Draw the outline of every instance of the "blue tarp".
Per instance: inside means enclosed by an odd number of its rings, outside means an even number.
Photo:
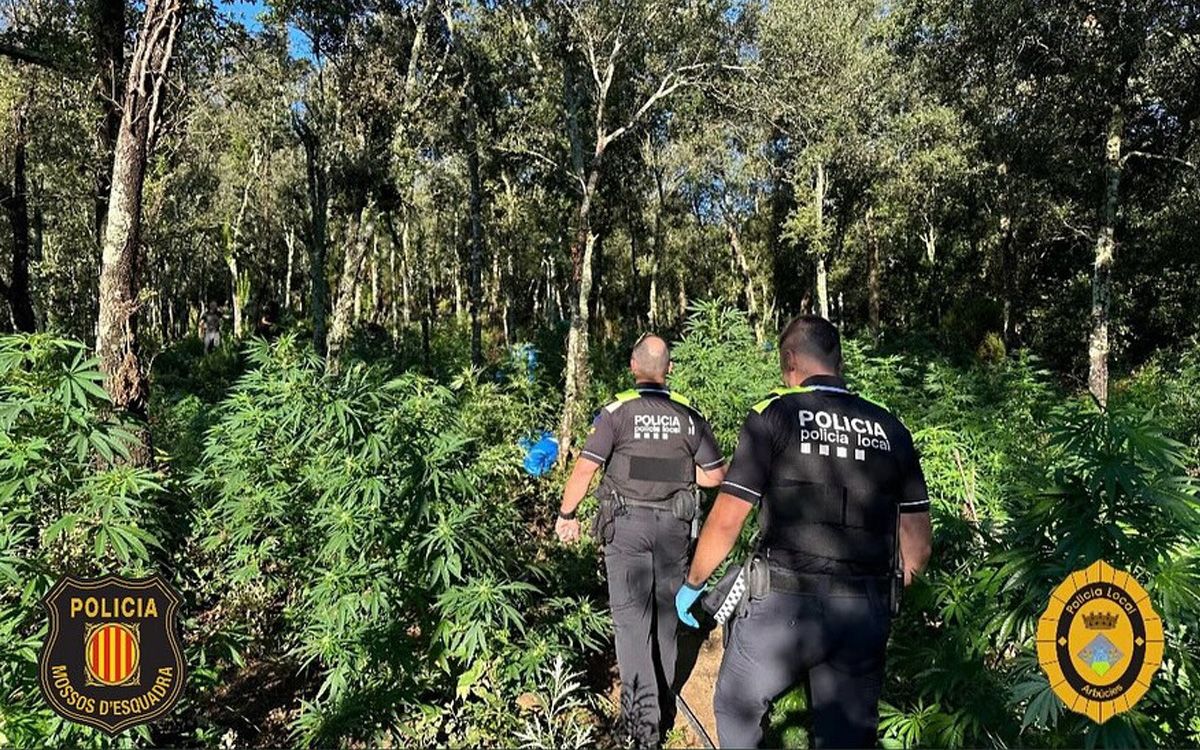
[[[558,457],[559,445],[557,441],[550,432],[544,431],[538,436],[527,437],[519,439],[519,445],[526,453],[523,463],[524,470],[533,477],[541,477],[552,469]]]

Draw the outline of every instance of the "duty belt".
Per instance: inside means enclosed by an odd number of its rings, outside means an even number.
[[[699,531],[699,498],[695,491],[680,491],[665,499],[656,501],[650,501],[626,498],[613,491],[610,496],[611,503],[618,509],[631,507],[646,508],[658,511],[670,511],[676,519],[690,524],[690,535],[692,539],[697,539]]]
[[[613,493],[613,500],[622,506],[629,507],[648,508],[658,510],[672,510],[671,500],[659,500],[653,501],[630,499]]]
[[[869,597],[869,592],[874,591],[883,599],[889,595],[889,579],[885,576],[843,576],[820,574],[799,573],[774,565],[770,565],[770,589],[787,593],[841,597]]]

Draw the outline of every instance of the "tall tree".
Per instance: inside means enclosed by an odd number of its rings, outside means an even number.
[[[121,112],[119,104],[123,99],[126,22],[126,0],[88,0],[85,8],[89,18],[92,43],[93,63],[95,69],[94,92],[102,114],[95,125],[95,141],[96,145],[94,230],[97,243],[103,241],[103,223],[106,217],[111,183],[113,152],[121,122]]]
[[[567,50],[578,48],[582,55],[582,64],[569,53],[563,61],[563,92],[571,158],[570,172],[578,190],[570,249],[571,265],[570,326],[568,331],[563,409],[559,432],[562,459],[568,455],[587,384],[593,262],[597,239],[593,225],[593,213],[607,152],[610,147],[658,112],[663,103],[681,89],[697,86],[708,68],[717,62],[715,48],[706,42],[704,24],[715,22],[714,16],[692,16],[682,25],[668,5],[654,2],[636,2],[614,7],[585,3],[563,5],[567,20]]]
[[[142,304],[139,294],[139,263],[141,252],[142,197],[148,160],[159,134],[167,79],[183,14],[182,0],[147,0],[142,22],[131,58],[125,88],[121,121],[115,146],[112,178],[101,263],[97,333],[97,349],[107,389],[115,406],[144,416],[148,398],[147,373],[140,358],[137,334],[138,311]]]
[[[0,293],[7,299],[13,324],[18,331],[32,332],[37,328],[30,286],[31,225],[29,209],[27,164],[28,122],[27,109],[29,104],[28,95],[13,109],[12,126],[12,178],[10,184],[0,183],[0,205],[8,215],[12,238],[10,276],[7,282],[0,280]]]

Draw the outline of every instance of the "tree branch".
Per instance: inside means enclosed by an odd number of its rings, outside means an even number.
[[[1190,169],[1194,170],[1198,169],[1197,164],[1178,157],[1139,151],[1127,151],[1121,158],[1122,167],[1130,157],[1136,156],[1141,158],[1173,162],[1180,164]]]
[[[682,66],[666,74],[661,81],[656,91],[652,94],[646,100],[625,124],[603,137],[606,144],[616,140],[633,128],[640,120],[655,104],[669,96],[681,87],[694,84],[693,79],[682,76],[684,73],[704,70],[709,66],[704,63],[696,63]]]
[[[62,72],[61,62],[46,53],[40,51],[23,48],[0,41],[0,55],[17,61],[36,65],[46,68]]]

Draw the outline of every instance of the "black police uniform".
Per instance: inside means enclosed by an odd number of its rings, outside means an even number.
[[[596,493],[601,502],[596,531],[604,550],[621,685],[622,728],[641,746],[656,746],[673,721],[678,622],[673,599],[686,570],[691,536],[691,521],[681,509],[694,502],[695,466],[711,470],[724,464],[709,423],[682,397],[657,384],[639,384],[599,411],[581,455],[605,466],[604,475]]]
[[[756,747],[763,737],[762,723],[771,701],[807,677],[813,747],[869,747],[877,744],[878,704],[882,685],[885,647],[891,623],[890,591],[896,556],[899,513],[928,511],[929,505],[926,483],[908,429],[883,408],[848,392],[840,378],[820,376],[807,379],[799,388],[781,389],[753,408],[744,425],[722,491],[761,507],[759,555],[770,570],[768,591],[753,594],[741,616],[733,621],[714,700],[721,747]]]

